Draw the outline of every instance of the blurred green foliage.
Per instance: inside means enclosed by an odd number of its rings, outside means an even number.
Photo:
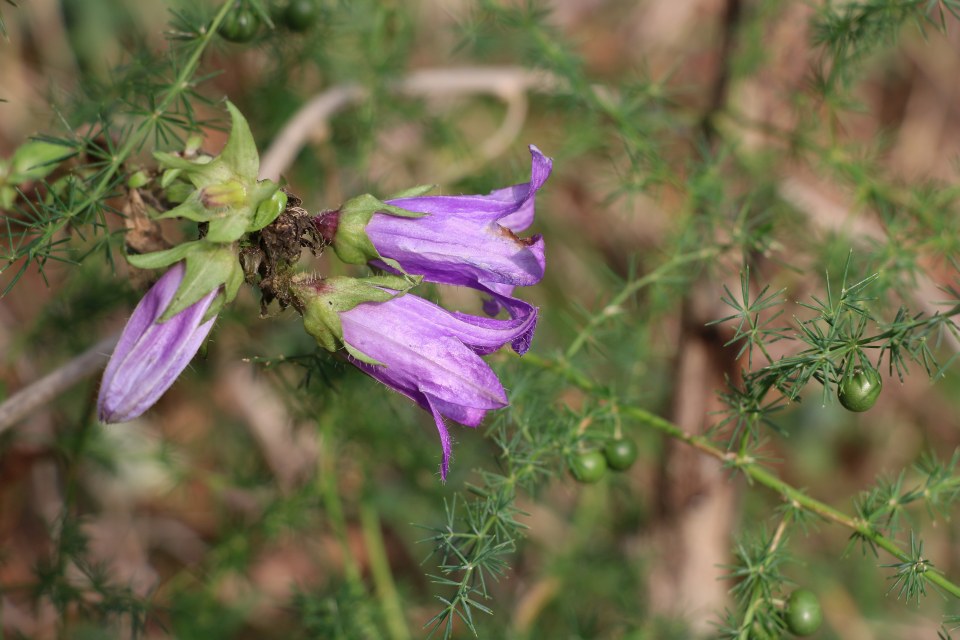
[[[956,378],[948,369],[959,348],[954,258],[958,251],[956,164],[908,150],[919,122],[948,150],[960,135],[903,105],[920,92],[917,68],[933,75],[957,31],[958,3],[948,0],[828,2],[813,8],[770,0],[730,0],[689,16],[669,2],[467,2],[448,8],[443,3],[317,0],[315,22],[302,32],[287,28],[276,2],[63,0],[44,14],[41,1],[0,7],[1,56],[34,83],[11,83],[2,90],[0,141],[4,159],[25,153],[27,132],[64,153],[2,183],[13,203],[4,214],[2,397],[116,329],[144,286],[123,262],[130,174],[153,170],[152,150],[180,150],[190,134],[201,134],[210,152],[224,139],[223,97],[239,105],[264,151],[311,96],[353,83],[367,92],[315,130],[283,177],[310,212],[334,207],[365,190],[383,197],[414,184],[441,182],[444,193],[479,193],[527,179],[525,144],[533,141],[555,160],[555,173],[539,197],[535,231],[547,237],[549,276],[530,295],[543,314],[533,351],[520,361],[501,353],[491,358],[512,402],[476,432],[456,426],[453,473],[445,485],[435,475],[439,452],[428,416],[344,363],[316,350],[293,313],[270,308],[264,320],[253,290],[222,314],[208,349],[141,425],[106,427],[94,421],[95,381],[85,381],[0,438],[0,631],[40,637],[315,638],[502,637],[517,638],[768,638],[783,634],[785,598],[799,585],[818,594],[826,616],[819,638],[846,638],[853,628],[891,639],[920,624],[949,638],[959,608],[952,510],[958,495]],[[661,545],[687,510],[732,484],[732,532],[717,519],[702,525],[728,554],[691,570],[692,551],[673,557]],[[570,477],[567,460],[624,435],[638,442],[640,455],[630,470],[582,487]],[[416,70],[443,67],[474,78],[484,65],[500,71],[482,93],[451,97],[448,86],[412,96],[397,84]],[[836,403],[837,384],[868,362],[885,376],[878,407],[857,418]],[[688,571],[731,597],[705,612],[683,596],[664,604],[670,577]],[[700,462],[670,467],[687,444],[723,465],[684,503],[682,481],[702,474]],[[232,10],[257,16],[249,42],[227,42],[216,31]],[[685,348],[706,342],[707,387],[680,375]],[[438,286],[431,298],[474,312],[478,302]],[[483,154],[499,126],[510,135],[506,147]],[[197,228],[168,226],[168,238],[193,239]],[[256,376],[247,388],[233,378],[240,362]],[[540,75],[518,89],[514,67]],[[685,406],[703,407],[692,424],[680,420]],[[40,488],[52,486],[60,501],[44,505]],[[343,269],[322,257],[313,264],[331,274]],[[237,397],[264,388],[248,406]]]

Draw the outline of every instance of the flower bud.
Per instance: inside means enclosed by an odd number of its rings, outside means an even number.
[[[285,196],[278,195],[279,186],[270,180],[258,181],[259,157],[248,124],[236,107],[228,102],[227,107],[231,115],[232,125],[229,138],[221,153],[215,157],[157,152],[153,155],[164,170],[160,185],[169,191],[169,196],[178,206],[164,213],[161,218],[184,218],[197,222],[208,223],[206,241],[227,244],[237,241],[245,234],[259,229],[274,221],[285,206]],[[186,193],[181,185],[189,182]]]
[[[239,207],[245,204],[247,194],[243,184],[232,180],[227,182],[211,185],[204,188],[200,191],[200,200],[204,207],[208,209],[213,209],[229,207]]]
[[[163,317],[183,281],[186,270],[182,263],[176,263],[158,281],[140,301],[123,331],[105,370],[98,396],[98,414],[101,421],[108,423],[126,422],[139,416],[155,403],[172,384],[189,363],[203,343],[215,320],[215,315],[208,317],[208,312],[217,292],[213,289],[203,297],[164,321]]]

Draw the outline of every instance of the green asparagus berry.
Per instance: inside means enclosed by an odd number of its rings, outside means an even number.
[[[305,31],[314,25],[320,13],[319,8],[315,0],[290,0],[288,5],[284,14],[284,22],[290,30],[297,32]]]
[[[864,412],[873,407],[882,389],[882,381],[879,373],[871,367],[866,369],[857,367],[852,373],[841,380],[838,390],[838,398],[843,407],[851,411],[858,412]]]
[[[603,455],[598,451],[587,451],[578,453],[570,457],[568,464],[571,473],[576,480],[582,483],[594,483],[598,481],[605,475],[607,468],[607,462]]]
[[[630,439],[621,438],[609,441],[605,447],[603,452],[607,463],[611,469],[618,471],[625,471],[633,465],[638,455],[637,445]]]
[[[807,589],[796,589],[788,598],[784,612],[784,617],[787,627],[792,634],[799,636],[809,636],[816,632],[821,625],[823,616],[819,602],[815,594]]]
[[[259,28],[259,19],[256,13],[242,5],[238,5],[227,14],[219,28],[219,34],[226,40],[237,43],[243,43],[248,42],[254,38]]]

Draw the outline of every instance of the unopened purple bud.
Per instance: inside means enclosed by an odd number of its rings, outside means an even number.
[[[199,301],[162,323],[158,321],[172,300],[184,276],[185,269],[183,263],[176,263],[165,273],[140,301],[123,331],[104,373],[98,397],[98,414],[101,421],[107,423],[125,422],[138,417],[154,404],[173,383],[195,355],[212,327],[215,317],[203,322],[203,318],[218,292],[212,291]]]

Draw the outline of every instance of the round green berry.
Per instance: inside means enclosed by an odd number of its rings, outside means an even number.
[[[607,463],[605,457],[598,451],[586,451],[575,454],[568,459],[568,465],[571,473],[578,482],[585,483],[594,483],[598,481],[605,475],[607,468]]]
[[[305,31],[314,25],[320,13],[320,10],[315,0],[290,0],[288,5],[284,14],[284,22],[290,30],[297,32]]]
[[[618,438],[608,442],[604,449],[603,453],[607,463],[610,468],[617,471],[624,471],[630,468],[638,457],[638,450],[636,445],[633,440],[622,438]]]
[[[816,632],[822,624],[823,615],[819,602],[815,594],[807,589],[798,589],[793,591],[787,600],[784,611],[784,617],[788,630],[796,636],[809,636]]]
[[[219,28],[219,34],[226,40],[237,43],[243,43],[251,41],[259,30],[259,18],[256,13],[241,4],[237,4],[225,17]]]
[[[840,382],[838,389],[838,398],[842,406],[851,411],[858,412],[864,412],[873,407],[882,389],[882,382],[880,374],[873,367],[863,368],[858,367],[850,374],[845,376]]]

